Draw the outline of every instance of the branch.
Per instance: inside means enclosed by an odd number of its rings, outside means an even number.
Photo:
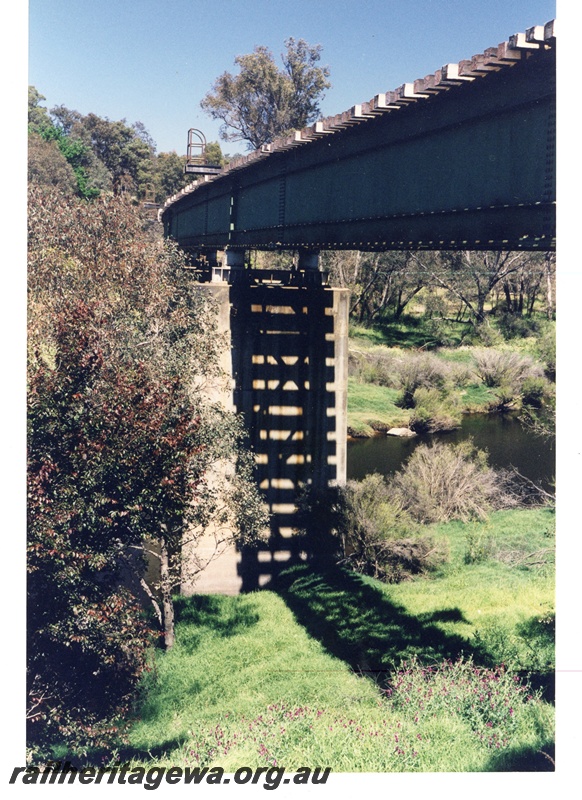
[[[163,619],[161,610],[159,605],[156,599],[147,583],[142,576],[140,579],[140,584],[143,589],[148,596],[154,608],[158,622],[161,629],[163,626]]]

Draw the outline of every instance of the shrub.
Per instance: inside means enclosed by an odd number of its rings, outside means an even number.
[[[455,387],[459,388],[467,386],[474,378],[473,372],[468,365],[454,362],[450,364],[450,380]]]
[[[486,386],[491,388],[505,386],[509,386],[519,388],[527,377],[541,376],[541,369],[530,357],[520,355],[514,352],[489,349],[479,349],[475,351],[476,372]]]
[[[555,670],[555,614],[553,609],[543,609],[540,613],[515,625],[501,624],[499,620],[485,622],[474,634],[473,643],[478,652],[488,661],[494,663],[502,663],[512,670],[524,672],[533,672],[539,675],[550,674]]]
[[[499,328],[506,339],[521,338],[529,337],[540,333],[541,327],[540,321],[532,317],[525,317],[520,314],[516,314],[508,312],[504,312],[499,316],[498,321]]]
[[[486,452],[475,449],[471,441],[455,445],[446,445],[439,443],[418,446],[404,467],[392,479],[396,495],[413,518],[422,523],[443,522],[455,519],[466,521],[474,518],[485,519],[491,510],[502,505],[503,490],[498,482],[496,473],[488,467]]]
[[[403,390],[396,404],[401,407],[411,409],[414,405],[414,395],[417,389],[443,389],[450,376],[450,366],[435,355],[424,353],[409,355],[401,359],[397,366],[397,384]]]
[[[537,348],[540,357],[544,365],[544,371],[549,380],[555,381],[556,375],[556,341],[555,328],[551,327],[538,341]]]
[[[493,347],[503,343],[503,336],[498,330],[485,322],[475,326],[474,335],[471,337],[475,343],[479,343],[486,347]]]
[[[430,536],[420,535],[418,527],[399,499],[395,496],[386,480],[380,474],[371,474],[361,481],[349,481],[342,491],[342,510],[338,530],[341,542],[342,560],[358,572],[389,582],[397,582],[415,574],[426,572],[446,560],[448,554],[442,543],[436,543]]]
[[[461,420],[461,413],[456,402],[457,398],[453,395],[444,396],[437,389],[428,389],[420,387],[414,392],[413,399],[414,408],[410,419],[409,426],[412,430],[418,433],[433,433],[439,431],[451,430],[460,426]]]
[[[494,392],[494,398],[488,405],[490,411],[496,411],[505,412],[510,410],[516,403],[518,396],[518,390],[510,385],[502,385]]]
[[[385,386],[393,387],[397,385],[396,379],[397,369],[395,363],[395,358],[391,353],[380,352],[364,353],[359,353],[351,352],[349,358],[349,373],[351,377],[355,377],[362,382]]]
[[[532,376],[525,379],[522,386],[522,402],[527,405],[537,409],[542,407],[544,400],[549,396],[549,387],[548,382],[543,376]]]

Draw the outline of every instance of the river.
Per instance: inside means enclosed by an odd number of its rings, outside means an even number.
[[[407,438],[380,435],[372,438],[348,441],[347,454],[347,479],[361,479],[367,474],[374,472],[389,475],[400,469],[418,444],[436,441],[454,444],[472,437],[475,446],[488,452],[490,466],[500,468],[514,466],[521,473],[547,490],[552,490],[555,473],[555,442],[552,438],[541,437],[524,428],[514,416],[501,414],[475,414],[463,416],[461,428],[445,433]]]

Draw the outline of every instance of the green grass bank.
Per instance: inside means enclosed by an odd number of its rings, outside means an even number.
[[[549,509],[527,509],[493,513],[487,523],[449,523],[433,527],[435,535],[447,540],[451,560],[431,576],[392,586],[336,568],[319,571],[304,563],[288,569],[268,590],[238,597],[202,596],[178,599],[177,644],[171,652],[157,654],[145,684],[125,759],[157,765],[218,765],[230,772],[241,766],[330,766],[334,772],[467,771],[552,769],[554,708],[551,703],[553,664],[553,512]],[[521,687],[526,674],[532,673],[532,689]]]

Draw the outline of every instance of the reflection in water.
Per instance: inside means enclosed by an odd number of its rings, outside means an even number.
[[[497,468],[516,467],[520,473],[547,489],[551,489],[555,473],[555,440],[538,436],[524,428],[513,415],[486,415],[476,414],[464,416],[461,427],[454,431],[427,436],[404,438],[389,436],[379,436],[363,440],[348,442],[347,479],[360,479],[373,472],[389,475],[401,468],[418,444],[439,441],[446,443],[457,443],[471,438],[477,447],[488,451],[490,465]]]

